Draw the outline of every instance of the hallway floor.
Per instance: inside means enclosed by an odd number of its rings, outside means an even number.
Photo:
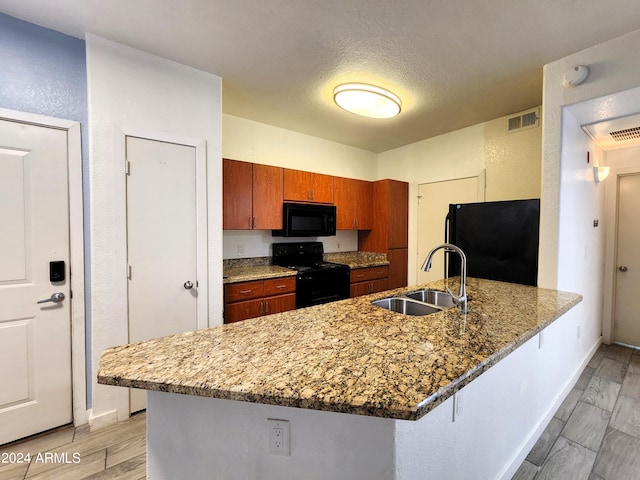
[[[0,480],[79,480],[86,479],[97,480],[118,479],[137,480],[146,478],[146,414],[140,413],[123,422],[90,433],[87,425],[76,428],[69,426],[0,448]],[[19,463],[13,454],[27,454],[31,454],[31,462]],[[46,453],[58,454],[58,457]]]
[[[640,480],[640,351],[616,345],[602,345],[588,365],[574,388],[569,394],[515,475],[512,480]]]
[[[519,480],[640,480],[640,351],[614,345],[602,345],[513,478]],[[137,480],[146,478],[146,415],[142,412],[124,422],[90,433],[87,427],[64,427],[36,437],[0,448],[0,480],[97,480],[118,479]],[[31,463],[4,462],[14,453],[31,454]],[[58,457],[46,457],[45,452],[57,453]],[[81,461],[74,464],[74,454],[78,454]]]

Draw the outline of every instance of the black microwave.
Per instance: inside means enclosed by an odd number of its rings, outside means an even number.
[[[283,203],[283,228],[280,230],[272,230],[272,236],[283,237],[303,237],[336,236],[336,207],[332,205],[304,204],[294,203]]]

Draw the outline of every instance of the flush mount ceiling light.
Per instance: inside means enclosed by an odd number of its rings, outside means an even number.
[[[398,114],[401,109],[401,102],[400,98],[391,92],[383,88],[372,85],[357,83],[348,83],[337,86],[334,90],[334,100],[336,104],[345,110],[358,115],[374,118],[389,118]]]

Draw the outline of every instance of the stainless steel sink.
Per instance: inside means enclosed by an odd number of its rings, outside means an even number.
[[[410,298],[402,297],[390,297],[372,301],[372,304],[385,309],[395,312],[407,315],[420,316],[428,315],[442,310],[442,308],[424,303]]]
[[[423,289],[411,292],[410,292],[403,295],[411,299],[416,300],[444,308],[450,308],[455,306],[452,296],[447,292],[429,289]]]

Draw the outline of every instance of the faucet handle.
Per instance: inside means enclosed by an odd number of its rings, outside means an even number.
[[[445,286],[446,291],[450,294],[455,305],[459,305],[460,303],[461,298],[458,295],[454,294],[448,286]]]

